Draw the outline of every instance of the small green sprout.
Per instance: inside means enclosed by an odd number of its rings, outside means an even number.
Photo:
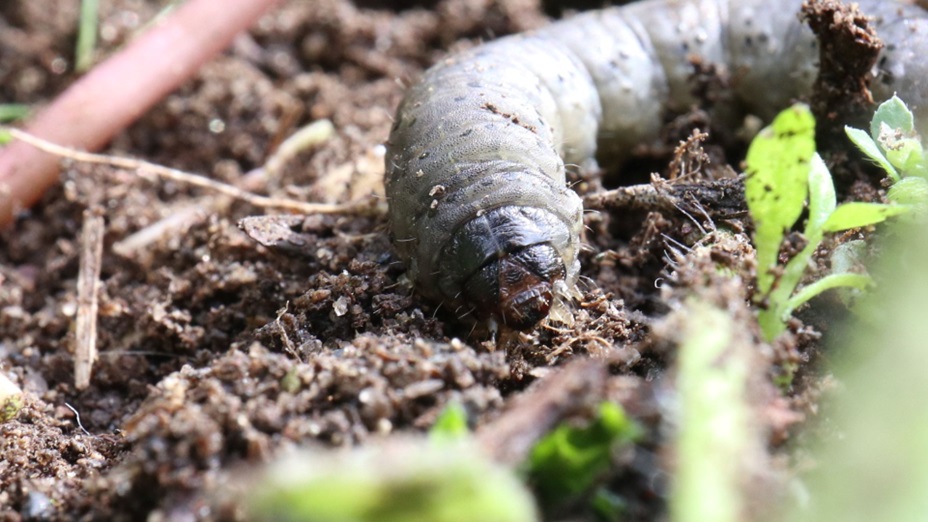
[[[605,401],[600,405],[598,417],[585,427],[561,425],[543,438],[536,444],[525,465],[525,473],[536,492],[539,500],[543,505],[552,508],[578,497],[591,489],[609,465],[611,452],[619,445],[630,442],[638,437],[639,429],[619,405]],[[601,503],[605,498],[600,491],[596,498]]]
[[[757,315],[765,338],[771,340],[784,331],[786,322],[795,309],[810,299],[829,289],[847,287],[861,289],[872,283],[868,275],[848,273],[834,273],[797,291],[797,287],[814,253],[826,233],[873,225],[913,210],[912,205],[853,202],[837,206],[834,186],[830,173],[815,149],[814,134],[815,119],[806,105],[797,104],[779,114],[771,126],[763,130],[751,144],[747,157],[746,199],[755,227],[754,241],[757,252],[757,294],[766,305]],[[863,131],[851,129],[847,133],[859,147],[885,169],[893,179],[900,179],[896,168],[917,169],[923,164],[920,145],[904,144],[892,158],[880,155],[878,145]],[[891,100],[882,105],[875,116],[875,128],[884,129],[890,125],[901,125],[898,140],[918,139],[910,137],[914,125],[896,103]],[[782,267],[778,263],[780,248],[784,239],[798,220],[808,199],[808,216],[803,233],[807,245]],[[900,203],[913,195],[907,191],[894,201]],[[928,193],[928,186],[922,185],[923,192]]]
[[[901,99],[895,95],[879,106],[871,122],[870,133],[847,126],[845,130],[852,142],[870,159],[880,166],[895,183],[904,177],[909,176],[928,177],[928,168],[921,140],[915,129],[913,114]]]
[[[884,170],[893,183],[886,197],[892,202],[907,206],[919,215],[928,213],[928,163],[920,136],[915,129],[913,114],[901,99],[895,95],[878,107],[871,122],[869,134],[863,130],[845,126],[845,131],[851,140],[864,154],[867,158],[874,162]]]
[[[98,22],[98,0],[81,0],[80,15],[77,40],[75,54],[75,66],[76,70],[82,72],[87,70],[93,65],[93,56],[96,45]]]
[[[764,129],[753,141],[747,154],[748,173],[745,183],[745,194],[748,206],[755,225],[754,237],[758,263],[757,279],[760,295],[767,295],[775,285],[775,274],[770,269],[776,266],[780,245],[785,235],[800,217],[809,189],[810,164],[815,153],[814,130],[816,121],[806,105],[796,105],[777,116],[772,125]]]
[[[453,401],[448,403],[439,415],[435,423],[429,430],[429,436],[432,441],[439,443],[459,441],[467,438],[470,433],[468,425],[467,413],[464,407],[458,401]]]

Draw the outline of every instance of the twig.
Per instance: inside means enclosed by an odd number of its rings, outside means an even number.
[[[141,160],[80,151],[54,144],[18,129],[0,126],[0,129],[7,131],[15,138],[51,154],[81,162],[106,165],[131,171],[136,171],[141,175],[153,176],[211,190],[246,202],[255,206],[306,214],[342,214],[361,213],[370,208],[370,203],[366,201],[337,204],[315,203],[303,202],[287,198],[277,198],[257,195],[227,184],[206,177],[159,165]]]
[[[97,336],[97,315],[100,283],[99,279],[102,265],[102,252],[104,232],[104,218],[92,209],[86,209],[83,215],[84,220],[81,237],[81,253],[79,273],[77,282],[78,302],[75,338],[75,359],[74,363],[75,387],[80,390],[89,386],[92,368],[97,356],[96,342]]]
[[[122,256],[145,262],[147,257],[143,253],[148,246],[171,234],[181,230],[185,230],[204,219],[211,213],[223,213],[229,206],[232,201],[228,198],[201,198],[184,205],[164,218],[113,244],[113,251]],[[269,180],[277,177],[283,166],[298,153],[312,147],[317,146],[329,139],[334,132],[334,127],[329,120],[318,120],[298,130],[283,142],[274,154],[262,166],[251,171],[234,181],[234,187],[244,191],[258,190],[266,185]]]
[[[729,219],[746,215],[743,181],[741,178],[723,178],[715,180],[706,180],[695,183],[668,182],[655,177],[650,184],[634,185],[586,195],[584,201],[584,209],[623,211],[632,210],[666,212],[674,213],[678,211],[705,213],[714,219]]]
[[[30,133],[52,142],[83,149],[96,150],[190,77],[206,62],[227,46],[239,32],[251,25],[279,0],[189,0],[163,20],[84,76],[27,123],[26,130]],[[47,189],[58,181],[58,158],[23,142],[14,142],[0,150],[0,228],[10,222],[14,213],[35,203]]]
[[[584,209],[596,209],[600,210],[611,209],[640,210],[664,210],[673,208],[675,200],[671,195],[658,189],[654,184],[638,184],[590,194],[584,196]]]
[[[289,306],[289,300],[283,308],[278,311],[274,324],[285,350],[291,355],[293,356],[297,363],[303,362],[297,348],[289,336],[286,329],[280,319],[288,312]]]

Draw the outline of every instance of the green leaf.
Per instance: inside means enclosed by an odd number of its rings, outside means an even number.
[[[759,311],[758,320],[765,338],[770,341],[785,330],[785,323],[782,319],[784,310],[790,297],[806,271],[810,260],[823,238],[824,226],[835,209],[836,205],[835,191],[831,175],[820,156],[816,153],[813,157],[809,177],[809,217],[805,228],[806,246],[787,262],[779,277],[778,284],[768,293],[768,308]]]
[[[548,506],[556,506],[590,489],[598,477],[609,465],[611,451],[617,444],[631,442],[638,434],[638,428],[625,414],[621,407],[613,403],[605,402],[600,405],[598,418],[585,427],[559,426],[535,445],[528,460],[526,469],[528,480],[535,487],[539,501]]]
[[[906,136],[882,123],[879,139],[879,144],[885,152],[886,157],[896,168],[905,172],[917,170],[924,160],[924,153],[921,142],[918,138]]]
[[[888,191],[887,198],[892,202],[900,204],[923,206],[928,204],[928,180],[920,177],[907,177],[893,184]]]
[[[897,181],[900,179],[900,175],[893,166],[886,158],[875,141],[867,133],[862,130],[847,126],[846,125],[845,130],[849,138],[864,154],[867,157],[879,165],[888,175],[892,180]]]
[[[788,320],[793,311],[806,302],[827,290],[838,288],[854,288],[860,290],[864,289],[873,283],[872,279],[869,275],[850,273],[844,273],[840,274],[831,274],[808,285],[799,290],[788,302],[782,313],[781,319],[784,321]]]
[[[0,122],[7,122],[24,119],[28,116],[31,111],[30,106],[22,104],[0,104]]]
[[[441,442],[459,440],[465,437],[469,434],[469,430],[467,420],[467,413],[464,407],[458,401],[452,401],[447,404],[436,420],[436,421],[429,431],[429,435],[432,440]]]
[[[924,225],[898,228],[893,224],[893,241],[882,241],[879,259],[880,289],[863,297],[864,310],[879,312],[878,316],[829,328],[827,375],[840,383],[840,392],[830,394],[826,416],[829,435],[815,437],[811,445],[804,439],[800,445],[805,455],[813,455],[815,463],[795,480],[801,481],[804,491],[791,502],[793,509],[781,510],[776,518],[785,522],[860,522],[869,521],[924,522],[928,513],[928,411],[925,403],[928,387],[925,371],[928,365],[928,322],[925,318],[925,297],[928,293],[928,271],[923,261],[928,258],[928,229]]]
[[[836,208],[836,195],[832,177],[827,167],[819,154],[815,153],[812,159],[809,177],[809,215],[804,235],[811,241],[813,236],[821,236],[821,228]]]
[[[881,126],[885,124],[890,128],[908,134],[914,132],[914,116],[902,100],[894,94],[890,99],[884,102],[877,108],[871,121],[871,125],[870,132],[873,139],[879,141],[881,133]]]
[[[601,486],[596,492],[591,503],[592,510],[595,514],[598,521],[607,522],[620,522],[628,509],[628,503],[626,499]]]
[[[814,133],[815,121],[808,107],[802,104],[798,104],[778,114],[771,126],[767,127],[752,141],[747,156],[747,176],[745,182],[745,194],[748,207],[755,225],[754,243],[757,249],[758,267],[757,273],[758,285],[761,295],[766,295],[773,286],[774,278],[770,270],[776,266],[779,248],[785,234],[791,229],[802,213],[807,195],[810,165],[815,149]]]
[[[907,206],[860,202],[851,202],[840,205],[823,226],[825,232],[835,232],[877,224],[891,217],[903,214],[912,210]]]

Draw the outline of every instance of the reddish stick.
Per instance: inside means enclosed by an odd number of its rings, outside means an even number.
[[[58,144],[88,150],[97,150],[196,72],[200,66],[229,45],[237,34],[251,25],[279,0],[190,0],[165,20],[147,31],[124,49],[96,67],[68,89],[26,124],[25,131]],[[19,141],[15,141],[0,150],[0,227],[7,225],[15,212],[33,205],[58,179],[59,158]]]

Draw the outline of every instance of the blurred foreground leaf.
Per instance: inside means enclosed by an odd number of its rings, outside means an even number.
[[[755,352],[748,333],[738,324],[729,312],[697,298],[691,298],[675,317],[669,318],[680,338],[676,384],[679,415],[675,448],[676,468],[671,497],[671,519],[675,522],[737,522],[745,519],[747,512],[744,487],[748,480],[747,470],[763,459],[757,423],[748,400]]]
[[[928,293],[928,266],[924,262],[928,254],[928,227],[923,223],[912,226],[894,225],[895,247],[884,251],[875,273],[881,282],[878,291],[865,297],[858,310],[870,314],[866,321],[857,321],[841,338],[847,342],[832,347],[836,361],[833,371],[843,386],[834,401],[825,406],[830,435],[823,440],[816,456],[822,465],[810,476],[808,500],[783,519],[791,521],[876,521],[911,522],[928,520],[928,377],[928,323],[925,319],[925,304]]]
[[[247,486],[252,520],[279,521],[345,522],[470,522],[474,521],[527,522],[537,520],[533,498],[514,473],[491,462],[469,444],[433,444],[427,439],[395,439],[347,451],[328,450],[304,451],[290,455],[268,468],[259,479]]]

